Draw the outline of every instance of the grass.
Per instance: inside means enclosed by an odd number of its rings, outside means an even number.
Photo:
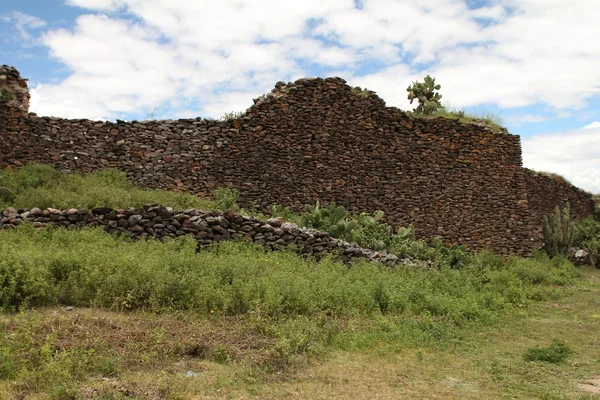
[[[546,171],[537,171],[529,169],[528,169],[532,174],[537,175],[542,175],[557,181],[561,183],[569,185],[574,185],[569,181],[563,176],[557,173]]]
[[[489,329],[516,311],[538,301],[560,299],[578,275],[573,265],[559,258],[507,259],[480,252],[465,269],[393,269],[373,263],[359,263],[350,268],[330,258],[318,263],[289,252],[268,252],[250,244],[230,242],[197,252],[194,240],[184,238],[163,243],[155,241],[131,241],[96,230],[35,229],[23,224],[16,229],[0,232],[0,305],[5,309],[0,344],[0,388],[10,396],[44,394],[54,398],[77,398],[104,378],[117,382],[136,373],[162,376],[164,370],[175,380],[156,386],[157,377],[135,385],[168,398],[189,391],[181,374],[200,370],[205,363],[218,364],[225,374],[234,373],[224,388],[242,378],[241,390],[256,390],[254,379],[267,384],[279,373],[292,374],[337,354],[401,354],[409,349],[446,352],[460,345],[471,332]],[[59,305],[77,307],[73,314],[54,308]]]
[[[495,132],[505,132],[505,127],[504,129],[502,118],[496,114],[490,111],[481,110],[477,111],[468,111],[455,109],[448,107],[439,109],[434,115],[427,115],[408,113],[408,115],[417,118],[431,118],[440,117],[456,119],[462,123],[483,125]]]
[[[441,262],[433,268],[390,268],[374,263],[360,262],[349,268],[331,257],[317,263],[289,251],[271,252],[244,242],[225,242],[200,251],[192,239],[133,241],[95,229],[71,230],[33,227],[25,223],[0,235],[0,398],[68,399],[85,398],[109,399],[280,398],[387,398],[468,399],[495,398],[592,399],[576,385],[599,374],[600,356],[597,335],[600,324],[600,271],[580,270],[561,257],[505,258],[484,251],[465,258],[459,269]],[[158,202],[177,208],[229,208],[236,194],[227,190],[215,193],[215,203],[186,194],[136,189],[117,171],[64,175],[44,166],[27,166],[20,170],[0,173],[0,186],[10,189],[10,205],[18,207],[92,208],[97,206],[126,207]],[[276,207],[277,214],[298,218],[283,207]]]
[[[270,317],[325,314],[339,316],[384,314],[413,315],[429,314],[457,324],[472,320],[487,321],[506,308],[554,295],[555,285],[567,285],[577,273],[568,261],[556,258],[551,261],[543,257],[530,260],[512,258],[507,261],[482,252],[470,266],[457,270],[392,269],[373,263],[359,263],[350,268],[330,258],[318,263],[291,252],[265,252],[262,248],[243,243],[230,242],[217,245],[210,251],[196,251],[196,242],[190,237],[163,243],[151,240],[134,242],[109,235],[99,229],[86,229],[79,231],[59,229],[36,229],[29,225],[21,225],[18,230],[0,231],[0,277],[0,307],[6,310],[17,310],[23,307],[63,304],[75,306],[93,306],[117,310],[141,309],[156,312],[188,310],[203,314],[240,315],[259,309],[262,315]]]
[[[596,334],[600,326],[600,271],[587,269],[565,295],[548,301],[536,302],[508,314],[498,323],[489,325],[451,326],[439,320],[437,331],[418,324],[419,318],[395,320],[386,315],[370,319],[363,317],[260,319],[255,316],[214,317],[185,313],[118,312],[77,307],[71,312],[55,307],[0,316],[0,355],[4,369],[0,373],[0,398],[24,398],[185,399],[250,398],[277,399],[284,397],[324,399],[369,398],[426,399],[572,399],[589,400],[597,398],[580,390],[577,385],[598,375],[600,364],[599,342]],[[523,356],[529,349],[547,345],[550,340],[563,341],[574,353],[560,364],[539,361],[526,361]],[[410,331],[420,329],[422,337],[432,336],[431,340],[420,340]]]
[[[210,201],[193,195],[163,190],[147,190],[138,188],[128,181],[124,173],[116,170],[108,169],[86,174],[75,173],[71,174],[63,174],[48,166],[32,164],[16,170],[7,170],[0,173],[0,187],[6,187],[14,194],[14,198],[9,201],[0,196],[0,209],[10,206],[17,208],[49,208],[66,209],[70,208],[87,209],[98,207],[110,207],[117,208],[140,207],[145,204],[156,203],[178,209],[196,208],[210,210],[215,208],[214,203]]]
[[[566,360],[573,352],[564,342],[556,341],[549,346],[544,347],[536,346],[532,348],[528,349],[523,358],[527,361],[537,361],[555,363],[560,363]]]

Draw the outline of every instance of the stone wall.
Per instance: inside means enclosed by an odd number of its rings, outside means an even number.
[[[108,167],[120,168],[137,184],[144,187],[180,190],[203,195],[220,186],[230,185],[240,190],[242,205],[263,208],[276,203],[298,210],[319,200],[323,203],[335,201],[353,212],[383,210],[389,223],[404,225],[413,224],[419,237],[430,239],[440,236],[448,243],[458,242],[474,249],[491,248],[502,253],[528,254],[538,230],[538,204],[560,204],[564,192],[581,201],[572,207],[585,214],[588,194],[566,185],[559,195],[543,192],[544,200],[537,198],[543,194],[528,189],[529,177],[521,165],[520,138],[505,131],[495,132],[483,125],[446,118],[416,119],[395,108],[389,107],[376,94],[349,87],[342,78],[300,79],[290,84],[278,83],[271,93],[258,99],[241,118],[229,121],[194,119],[158,121],[106,122],[39,117],[0,105],[0,168],[36,162],[52,165],[61,170],[91,171]]]
[[[552,213],[556,206],[564,207],[568,202],[570,205],[571,215],[578,219],[584,216],[593,215],[595,208],[595,202],[590,194],[580,190],[565,180],[526,169],[525,173],[527,185],[528,197],[532,214],[532,225],[537,228],[537,233],[536,238],[541,238],[542,234],[541,224],[544,216]]]
[[[19,72],[14,67],[10,67],[6,65],[2,65],[0,68],[0,102],[17,109],[24,113],[29,112],[29,106],[30,96],[27,85],[26,80],[21,78]]]
[[[223,213],[209,212],[193,209],[182,211],[177,211],[154,204],[139,209],[117,210],[109,208],[97,208],[90,211],[73,209],[65,210],[35,208],[18,210],[9,208],[0,212],[0,229],[12,229],[26,222],[31,223],[37,228],[48,226],[76,229],[87,227],[100,227],[107,232],[114,234],[123,234],[132,238],[145,238],[152,237],[160,240],[191,235],[202,248],[219,241],[239,239],[259,244],[268,250],[280,250],[293,245],[299,252],[319,259],[327,254],[336,254],[345,264],[357,260],[377,261],[390,266],[399,265],[418,265],[409,259],[401,259],[385,252],[378,252],[354,246],[344,241],[330,237],[327,233],[305,228],[273,218],[265,221],[237,214],[230,210]],[[427,266],[427,262],[417,264]]]

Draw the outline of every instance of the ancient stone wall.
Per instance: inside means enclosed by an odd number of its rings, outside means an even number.
[[[27,85],[26,80],[21,78],[19,72],[14,67],[10,67],[6,65],[2,65],[0,68],[0,102],[17,109],[24,113],[28,113],[30,96]]]
[[[413,262],[409,258],[401,259],[391,254],[361,248],[331,237],[327,233],[299,227],[290,223],[283,222],[276,218],[265,221],[240,215],[230,210],[224,213],[203,211],[194,209],[177,211],[156,204],[137,209],[119,210],[108,208],[98,208],[91,210],[24,209],[18,210],[11,208],[0,211],[0,229],[12,229],[26,222],[37,228],[48,226],[76,229],[87,227],[100,227],[108,233],[125,235],[131,238],[155,238],[160,240],[186,236],[192,236],[202,248],[218,241],[240,239],[258,244],[269,250],[281,250],[293,245],[299,252],[319,259],[328,254],[337,255],[345,264],[358,260],[377,261],[389,266],[406,265],[428,267],[426,262]]]
[[[528,195],[532,215],[532,220],[531,224],[537,228],[537,238],[541,238],[541,224],[544,216],[552,213],[556,206],[563,207],[569,202],[571,215],[575,219],[593,215],[595,208],[595,202],[590,194],[581,190],[559,177],[553,177],[549,176],[529,170],[525,170]]]
[[[229,121],[195,119],[134,122],[105,122],[39,117],[0,105],[0,168],[34,162],[49,164],[61,170],[89,171],[109,167],[121,168],[139,186],[154,188],[176,189],[205,195],[216,187],[229,185],[241,190],[241,205],[263,209],[276,202],[298,210],[319,200],[323,203],[335,202],[354,212],[383,210],[389,223],[405,225],[413,224],[419,237],[430,239],[439,236],[449,243],[457,242],[475,249],[490,248],[502,253],[528,254],[538,227],[531,216],[539,214],[537,192],[528,189],[528,176],[521,166],[520,137],[505,132],[493,132],[486,126],[445,118],[416,119],[395,108],[387,107],[377,95],[350,87],[340,78],[298,80],[291,84],[278,83],[273,91],[255,102],[242,117]],[[575,188],[565,187],[563,192],[585,202],[588,195]],[[553,194],[543,192],[548,204],[562,201]],[[573,209],[586,209],[577,202]]]

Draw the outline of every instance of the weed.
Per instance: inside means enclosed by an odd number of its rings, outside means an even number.
[[[465,123],[479,124],[484,125],[494,132],[505,132],[502,119],[500,116],[491,111],[487,111],[483,110],[479,111],[468,111],[460,109],[454,109],[449,106],[440,108],[431,115],[409,113],[408,115],[418,118],[422,118],[441,117],[458,119],[460,122]]]
[[[219,119],[222,121],[231,121],[240,118],[245,115],[245,112],[230,111],[232,112],[227,112],[223,114],[223,116]]]
[[[4,101],[2,102],[7,102],[13,99],[15,96],[13,92],[5,88],[0,88],[0,100]]]
[[[240,209],[236,203],[238,199],[239,195],[239,191],[237,189],[230,187],[221,187],[212,191],[212,196],[214,201],[217,206],[221,211],[232,210],[239,211]]]
[[[558,341],[554,341],[550,346],[544,347],[540,347],[538,346],[528,349],[524,355],[524,359],[527,361],[539,361],[553,363],[560,363],[566,360],[573,352],[564,342]]]

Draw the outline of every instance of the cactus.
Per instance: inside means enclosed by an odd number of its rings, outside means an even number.
[[[442,241],[436,238],[433,242],[433,246],[437,251],[443,258],[451,268],[460,268],[467,264],[468,258],[468,250],[467,246],[454,244],[449,247],[444,246]]]
[[[438,93],[433,91],[441,89],[441,85],[435,83],[435,79],[427,75],[424,79],[423,83],[417,81],[412,83],[412,85],[407,88],[408,98],[411,104],[416,98],[419,104],[413,111],[415,113],[429,115],[434,114],[438,109],[443,108],[440,102],[442,96]]]
[[[359,226],[355,220],[346,221],[342,219],[335,224],[330,227],[328,232],[332,237],[346,240],[352,243],[353,235],[353,231]]]
[[[302,224],[305,226],[309,226],[324,231],[329,231],[330,228],[345,220],[348,215],[343,206],[337,206],[334,202],[323,208],[321,207],[319,202],[317,200],[316,206],[313,208],[306,214],[302,218]]]
[[[544,216],[543,221],[543,226],[544,249],[550,257],[554,257],[557,255],[567,256],[569,250],[572,246],[574,237],[574,224],[570,217],[570,206],[568,202],[562,211],[558,205],[550,216]]]

